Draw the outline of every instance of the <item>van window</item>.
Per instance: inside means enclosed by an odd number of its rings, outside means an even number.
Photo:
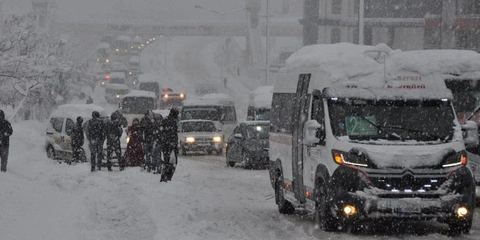
[[[66,121],[66,133],[69,137],[71,134],[71,132],[74,126],[74,122],[73,120],[68,118]]]
[[[117,94],[119,94],[124,95],[129,93],[129,90],[127,89],[119,89],[118,91],[117,89]]]
[[[292,122],[295,93],[274,93],[272,99],[272,109],[270,121],[271,123],[271,127],[270,131],[273,132],[292,133]]]
[[[227,107],[223,107],[224,115],[224,121],[236,121],[236,116],[235,107],[233,106],[225,106]]]
[[[111,78],[110,81],[110,83],[119,84],[125,84],[125,79],[123,78]]]
[[[52,124],[52,126],[55,130],[56,131],[60,133],[62,132],[63,125],[64,119],[65,118],[54,118]]]
[[[112,89],[107,88],[105,91],[106,94],[114,94],[114,90]]]

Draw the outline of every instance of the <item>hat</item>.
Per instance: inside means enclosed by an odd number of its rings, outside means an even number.
[[[162,120],[163,118],[164,117],[160,114],[155,114],[154,116],[154,120]]]
[[[99,118],[100,117],[100,113],[97,111],[93,111],[92,113],[92,117],[95,118]]]
[[[79,115],[76,119],[76,120],[78,123],[82,123],[83,122],[83,118],[80,116]]]

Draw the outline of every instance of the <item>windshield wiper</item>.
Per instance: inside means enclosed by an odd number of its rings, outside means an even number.
[[[385,127],[380,126],[374,123],[364,116],[360,114],[356,113],[357,116],[364,120],[368,123],[373,126],[378,130],[382,132],[384,132],[391,136],[395,137],[403,141],[404,141],[403,137],[400,135],[396,133],[392,132],[386,130]]]
[[[444,142],[448,140],[450,137],[447,138],[442,140],[442,139],[440,136],[432,134],[426,131],[415,129],[406,128],[402,127],[392,126],[385,126],[385,128],[401,130],[403,131],[415,133],[421,133],[419,134],[429,137],[427,138],[435,139],[439,139]]]

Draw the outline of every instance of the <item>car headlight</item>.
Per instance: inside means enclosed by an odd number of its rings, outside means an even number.
[[[117,98],[120,98],[120,95],[116,95]]]
[[[130,137],[128,135],[126,138],[126,143],[128,144],[130,140]]]
[[[467,163],[467,156],[465,151],[462,151],[445,159],[445,160],[442,165],[443,168],[453,167],[457,166],[466,165]]]
[[[213,142],[214,142],[218,143],[222,141],[222,138],[220,136],[217,136],[213,137]]]
[[[193,137],[186,137],[185,141],[188,143],[192,143],[195,142],[195,138]]]
[[[180,98],[184,98],[185,96],[182,92],[180,95]]]

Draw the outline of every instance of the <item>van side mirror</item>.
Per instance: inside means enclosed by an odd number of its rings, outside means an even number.
[[[242,139],[243,137],[241,133],[235,133],[234,136],[234,138],[238,139]]]
[[[304,133],[303,144],[312,146],[313,145],[319,144],[320,142],[324,141],[325,138],[323,129],[324,129],[323,125],[319,124],[317,120],[310,120],[305,123],[304,128]]]
[[[473,148],[479,145],[479,141],[478,126],[476,122],[472,121],[466,121],[466,123],[462,125],[462,129],[465,146],[467,148]]]

